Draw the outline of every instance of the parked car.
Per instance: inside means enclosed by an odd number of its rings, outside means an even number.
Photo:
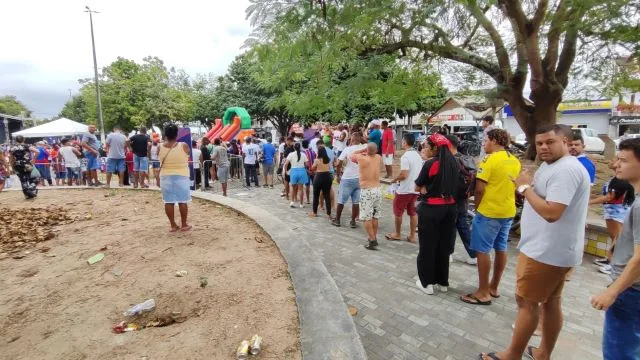
[[[403,130],[403,135],[408,133],[413,135],[414,137],[415,143],[414,147],[418,148],[418,145],[425,141],[426,140],[426,136],[423,130]]]
[[[596,130],[589,128],[575,128],[572,129],[574,136],[580,136],[583,138],[585,146],[585,151],[591,153],[596,153],[603,154],[605,149],[605,144],[603,140],[599,138]]]
[[[523,132],[515,137],[515,141],[514,142],[520,145],[525,146],[527,145],[527,139],[525,134]]]
[[[621,141],[628,139],[636,138],[640,138],[640,134],[626,134],[617,139],[613,140],[615,144],[617,150],[619,145]]]

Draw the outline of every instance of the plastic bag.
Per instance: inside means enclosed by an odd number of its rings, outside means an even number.
[[[384,196],[388,199],[392,199],[394,198],[398,188],[399,188],[399,183],[394,183],[388,186]]]

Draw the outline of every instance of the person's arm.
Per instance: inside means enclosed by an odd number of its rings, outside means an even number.
[[[73,152],[76,156],[81,156],[82,154],[81,152],[74,147],[71,148]]]
[[[525,198],[536,212],[548,222],[552,223],[560,219],[570,201],[578,187],[572,175],[565,172],[558,173],[557,179],[552,179],[547,186],[547,199],[540,197],[531,187],[525,190],[523,194]],[[518,178],[514,181],[517,187],[524,185],[530,185],[532,181],[532,175],[527,171],[523,171]]]
[[[476,208],[476,209],[480,206],[485,190],[487,184],[484,180],[478,179],[476,180],[479,180],[475,182],[474,199],[474,204]]]
[[[426,187],[429,177],[429,173],[432,162],[428,161],[424,163],[422,168],[416,180],[415,181],[415,191],[419,193],[425,193],[426,191]]]
[[[635,206],[629,211],[632,211],[631,216],[633,226],[632,230],[634,241],[634,253],[630,260],[629,260],[620,276],[607,288],[590,300],[593,307],[598,310],[607,310],[615,301],[618,296],[624,291],[640,280],[640,222],[636,220],[640,219],[640,207]]]
[[[151,153],[152,143],[152,142],[148,137],[147,142],[147,153],[150,158]]]
[[[190,153],[190,147],[185,143],[181,142],[180,145],[181,143],[182,148],[185,153],[185,154],[189,155]]]
[[[318,163],[318,159],[316,159],[311,166],[310,170],[313,172],[315,172],[317,169]]]
[[[392,179],[391,183],[396,183],[405,180],[408,176],[410,167],[409,165],[409,161],[405,157],[401,157],[401,163],[400,172],[396,177]]]
[[[589,201],[589,205],[592,205],[603,204],[612,200],[613,200],[614,194],[610,192],[606,195],[603,195]]]

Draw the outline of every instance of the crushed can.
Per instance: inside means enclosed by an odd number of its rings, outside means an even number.
[[[262,341],[263,341],[262,337],[256,334],[252,337],[250,342],[251,344],[251,349],[250,351],[252,355],[257,355],[260,353],[261,349]]]
[[[248,359],[250,343],[246,340],[243,340],[237,350],[237,360],[244,360]]]

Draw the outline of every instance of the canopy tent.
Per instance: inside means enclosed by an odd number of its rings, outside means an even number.
[[[12,133],[13,138],[19,135],[27,138],[42,137],[51,137],[68,136],[79,135],[88,133],[88,126],[71,120],[66,118],[61,118],[56,120],[37,126],[20,131]]]

